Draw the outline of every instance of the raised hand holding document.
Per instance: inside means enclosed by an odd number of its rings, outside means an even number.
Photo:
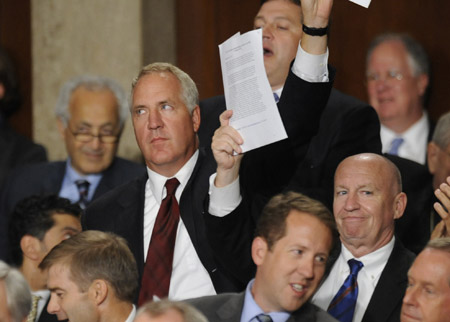
[[[233,115],[229,124],[238,131],[244,140],[242,147],[243,152],[248,151],[287,138],[287,135],[282,122],[265,70],[263,58],[262,29],[256,29],[241,35],[237,33],[219,46],[225,97],[227,109],[233,110]]]

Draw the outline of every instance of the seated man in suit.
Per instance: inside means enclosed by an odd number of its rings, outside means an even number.
[[[379,136],[379,122],[375,110],[365,103],[333,89],[321,117],[317,135],[311,140],[306,157],[297,163],[297,174],[292,178],[289,190],[299,191],[322,201],[331,209],[333,197],[333,178],[336,167],[345,157],[355,154],[365,152],[381,153],[381,144]],[[310,31],[301,31],[305,20],[299,0],[270,0],[264,1],[254,20],[254,27],[263,29],[263,44],[265,69],[270,84],[274,93],[283,101],[285,84],[292,60],[295,58],[299,42],[303,34]],[[213,133],[219,126],[219,116],[225,109],[225,102],[222,96],[201,101],[200,106],[202,121],[199,131],[200,146],[210,146]],[[307,79],[313,81],[319,81],[320,77]],[[311,69],[316,65],[310,64]],[[326,30],[322,29],[325,35]]]
[[[83,322],[87,321],[98,322],[102,321],[121,322],[129,322],[133,321],[136,311],[133,301],[137,286],[137,270],[135,260],[124,239],[113,234],[96,231],[85,231],[55,246],[42,261],[39,267],[47,276],[47,284],[52,296],[48,305],[48,312],[57,316],[58,320],[67,319],[72,322]]]
[[[394,220],[402,216],[407,202],[406,196],[402,191],[402,186],[400,173],[394,164],[382,156],[374,154],[360,154],[346,158],[341,162],[336,171],[335,178],[335,192],[333,209],[341,241],[341,251],[332,268],[330,273],[314,296],[313,302],[320,307],[327,310],[342,321],[372,321],[383,322],[399,320],[402,300],[407,284],[406,274],[414,258],[414,254],[405,248],[394,235]],[[352,305],[354,313],[346,317],[335,311],[333,303],[347,277],[357,281],[357,291],[353,299]]]
[[[34,196],[28,197],[18,203],[14,209],[9,228],[10,253],[9,260],[10,264],[18,268],[28,282],[32,291],[33,299],[37,304],[36,315],[32,321],[57,321],[56,316],[47,314],[46,308],[50,297],[50,293],[47,289],[46,284],[46,275],[38,269],[38,266],[47,253],[56,245],[62,241],[73,236],[81,231],[80,217],[81,215],[81,209],[77,204],[73,204],[67,199],[58,197],[55,195],[47,196]]]
[[[140,307],[136,315],[134,322],[208,322],[205,316],[194,307],[184,302],[177,302],[166,300],[155,302],[149,302]]]
[[[251,256],[257,267],[255,277],[248,285],[245,292],[233,294],[229,293],[189,300],[192,304],[205,314],[210,321],[335,321],[330,315],[309,302],[324,275],[332,248],[338,241],[335,223],[329,210],[321,203],[298,193],[289,192],[273,197],[265,207],[259,219],[251,248]]]
[[[19,271],[10,267],[4,262],[0,261],[0,321],[9,322],[26,322],[31,308],[31,303],[32,303],[30,290],[26,281]]]
[[[442,238],[430,241],[422,252],[416,258],[408,273],[408,286],[403,301],[401,316],[401,322],[419,321],[426,322],[439,322],[450,321],[450,238]]]
[[[378,114],[381,124],[380,132],[383,152],[400,156],[422,164],[426,163],[427,142],[432,138],[433,127],[424,108],[426,93],[429,83],[430,68],[428,58],[423,47],[410,36],[403,34],[388,33],[380,35],[372,41],[368,50],[366,62],[366,68],[367,90],[370,104],[374,107]]]
[[[0,226],[2,230],[0,234],[0,258],[4,258],[3,251],[7,249],[3,237],[7,233],[3,231],[7,225],[8,217],[17,202],[28,196],[35,194],[57,194],[74,202],[78,202],[83,207],[92,200],[100,196],[106,192],[136,177],[145,173],[144,167],[129,161],[116,157],[117,148],[125,120],[129,112],[125,93],[115,81],[103,77],[85,76],[80,76],[69,81],[62,87],[56,107],[56,113],[58,126],[66,146],[68,157],[66,161],[43,163],[18,169],[7,179],[0,194]]]
[[[12,61],[8,56],[5,50],[0,45],[0,150],[2,154],[0,158],[0,186],[8,173],[14,168],[25,164],[41,162],[47,161],[46,151],[44,147],[33,142],[16,132],[8,123],[8,118],[13,114],[19,110],[22,102],[17,78]]]
[[[241,290],[245,285],[219,267],[208,241],[204,222],[205,204],[209,187],[209,179],[217,167],[210,148],[199,148],[197,134],[200,123],[200,109],[198,105],[198,94],[195,84],[188,75],[174,66],[166,63],[155,63],[144,67],[133,83],[131,109],[136,139],[146,161],[148,175],[116,189],[91,204],[82,218],[83,228],[115,232],[127,240],[138,264],[141,286],[138,304],[157,298],[183,299],[229,291]],[[309,83],[296,76],[294,72],[290,72],[286,84],[284,100],[280,100],[279,111],[287,125],[285,130],[292,135],[280,145],[289,147],[291,143],[306,146],[314,134],[331,87],[331,82]],[[321,59],[326,51],[326,37],[317,37],[305,34],[299,56],[293,64],[302,70],[302,57],[309,55]],[[275,159],[284,159],[285,155],[270,152],[278,148],[279,144],[272,144],[266,149],[261,149],[253,161],[249,163],[247,177],[258,178],[264,176],[258,161],[271,156]],[[310,22],[327,20],[311,11]],[[331,11],[331,1],[325,1],[323,12]],[[288,149],[284,149],[285,154],[293,153]],[[298,99],[305,103],[298,106]],[[167,216],[170,223],[163,222]],[[317,0],[307,0],[313,4]]]

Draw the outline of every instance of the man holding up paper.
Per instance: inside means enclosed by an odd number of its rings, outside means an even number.
[[[345,157],[355,154],[365,152],[381,153],[381,144],[379,136],[379,122],[375,111],[367,104],[333,89],[325,109],[321,117],[318,133],[312,140],[305,158],[300,159],[297,163],[297,173],[291,182],[290,188],[302,192],[323,202],[331,209],[333,191],[333,175],[337,166]],[[285,92],[285,82],[290,69],[291,62],[295,57],[299,41],[303,33],[303,23],[307,28],[306,17],[302,17],[302,9],[298,0],[269,0],[262,5],[254,20],[254,28],[262,28],[263,36],[264,63],[268,79],[274,93],[283,101]],[[225,103],[223,97],[219,96],[200,102],[202,121],[199,131],[200,146],[209,146],[215,129],[219,127],[218,115],[225,110]],[[318,68],[311,64],[307,64],[301,77],[311,82],[322,81],[323,77],[323,71],[315,75],[311,69]]]
[[[126,239],[135,257],[138,266],[140,290],[139,304],[158,298],[183,299],[229,291],[242,290],[245,285],[221,267],[207,240],[204,207],[209,188],[208,181],[217,165],[209,148],[199,148],[197,133],[200,123],[200,112],[195,84],[189,76],[174,66],[164,63],[155,63],[144,67],[133,82],[131,112],[136,139],[146,161],[148,174],[114,190],[89,205],[82,219],[83,228],[114,232]],[[331,82],[309,83],[291,73],[286,81],[285,96],[291,99],[280,102],[280,114],[283,119],[292,120],[294,124],[286,126],[287,133],[294,133],[287,144],[306,145],[314,134],[331,88]],[[308,53],[321,54],[326,51],[326,39],[303,35],[304,51],[299,51],[299,62]],[[256,151],[265,151],[268,158],[281,151],[281,142]],[[248,177],[263,177],[257,162],[248,166]],[[171,231],[166,231],[160,222],[169,217]],[[325,0],[325,11],[330,12],[332,0]],[[311,16],[320,18],[320,14],[311,10]],[[312,5],[324,1],[308,0]],[[225,169],[224,177],[234,169]],[[172,236],[169,244],[165,244],[168,235]],[[228,167],[220,159],[221,167]],[[265,159],[260,157],[259,162],[264,163]]]

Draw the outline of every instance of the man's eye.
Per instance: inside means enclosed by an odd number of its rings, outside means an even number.
[[[320,263],[326,263],[327,259],[325,256],[319,255],[315,257],[315,260]]]
[[[347,193],[347,192],[342,190],[340,191],[336,191],[336,195],[340,196],[348,194]]]
[[[288,30],[288,27],[279,25],[278,24],[277,29],[282,30]]]
[[[168,104],[163,104],[161,107],[162,110],[170,110],[174,108],[170,105]]]
[[[145,113],[145,110],[143,109],[138,109],[140,108],[136,109],[135,110],[135,114],[137,115],[141,115]]]

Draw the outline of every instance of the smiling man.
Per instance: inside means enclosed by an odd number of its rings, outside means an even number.
[[[400,156],[422,164],[426,162],[427,143],[431,138],[433,127],[424,108],[424,101],[429,82],[430,67],[426,53],[422,46],[410,36],[403,34],[388,33],[380,35],[372,41],[367,54],[366,70],[367,88],[370,103],[377,112],[382,126],[380,131],[383,153],[388,153]]]
[[[0,201],[0,220],[6,221],[16,203],[24,198],[34,194],[57,194],[74,202],[79,202],[83,208],[92,200],[100,196],[111,189],[124,183],[144,173],[144,167],[135,163],[116,157],[117,148],[124,124],[129,112],[125,93],[118,83],[110,79],[98,76],[88,76],[84,75],[71,79],[62,88],[56,106],[57,124],[65,144],[68,156],[68,160],[43,163],[18,169],[7,178],[1,192]],[[0,247],[0,259],[3,257],[1,253],[6,247]]]
[[[414,254],[405,248],[398,239],[394,238],[394,220],[402,216],[407,203],[406,196],[402,191],[401,177],[399,171],[393,163],[382,156],[374,154],[360,154],[346,158],[341,162],[336,171],[335,178],[335,192],[333,210],[341,241],[341,251],[328,276],[313,298],[313,303],[330,312],[341,321],[365,322],[372,321],[383,322],[399,320],[402,299],[407,285],[406,274],[414,258]],[[351,300],[351,315],[347,316],[333,309],[336,297],[349,277],[353,279],[357,286]],[[355,274],[355,266],[359,267]]]
[[[289,192],[273,197],[265,207],[257,225],[255,236],[252,244],[251,253],[252,258],[257,267],[255,278],[249,283],[245,292],[233,294],[225,294],[188,301],[205,314],[210,321],[336,321],[329,315],[308,301],[317,288],[325,272],[330,252],[337,239],[335,224],[331,214],[323,204],[298,193]]]

